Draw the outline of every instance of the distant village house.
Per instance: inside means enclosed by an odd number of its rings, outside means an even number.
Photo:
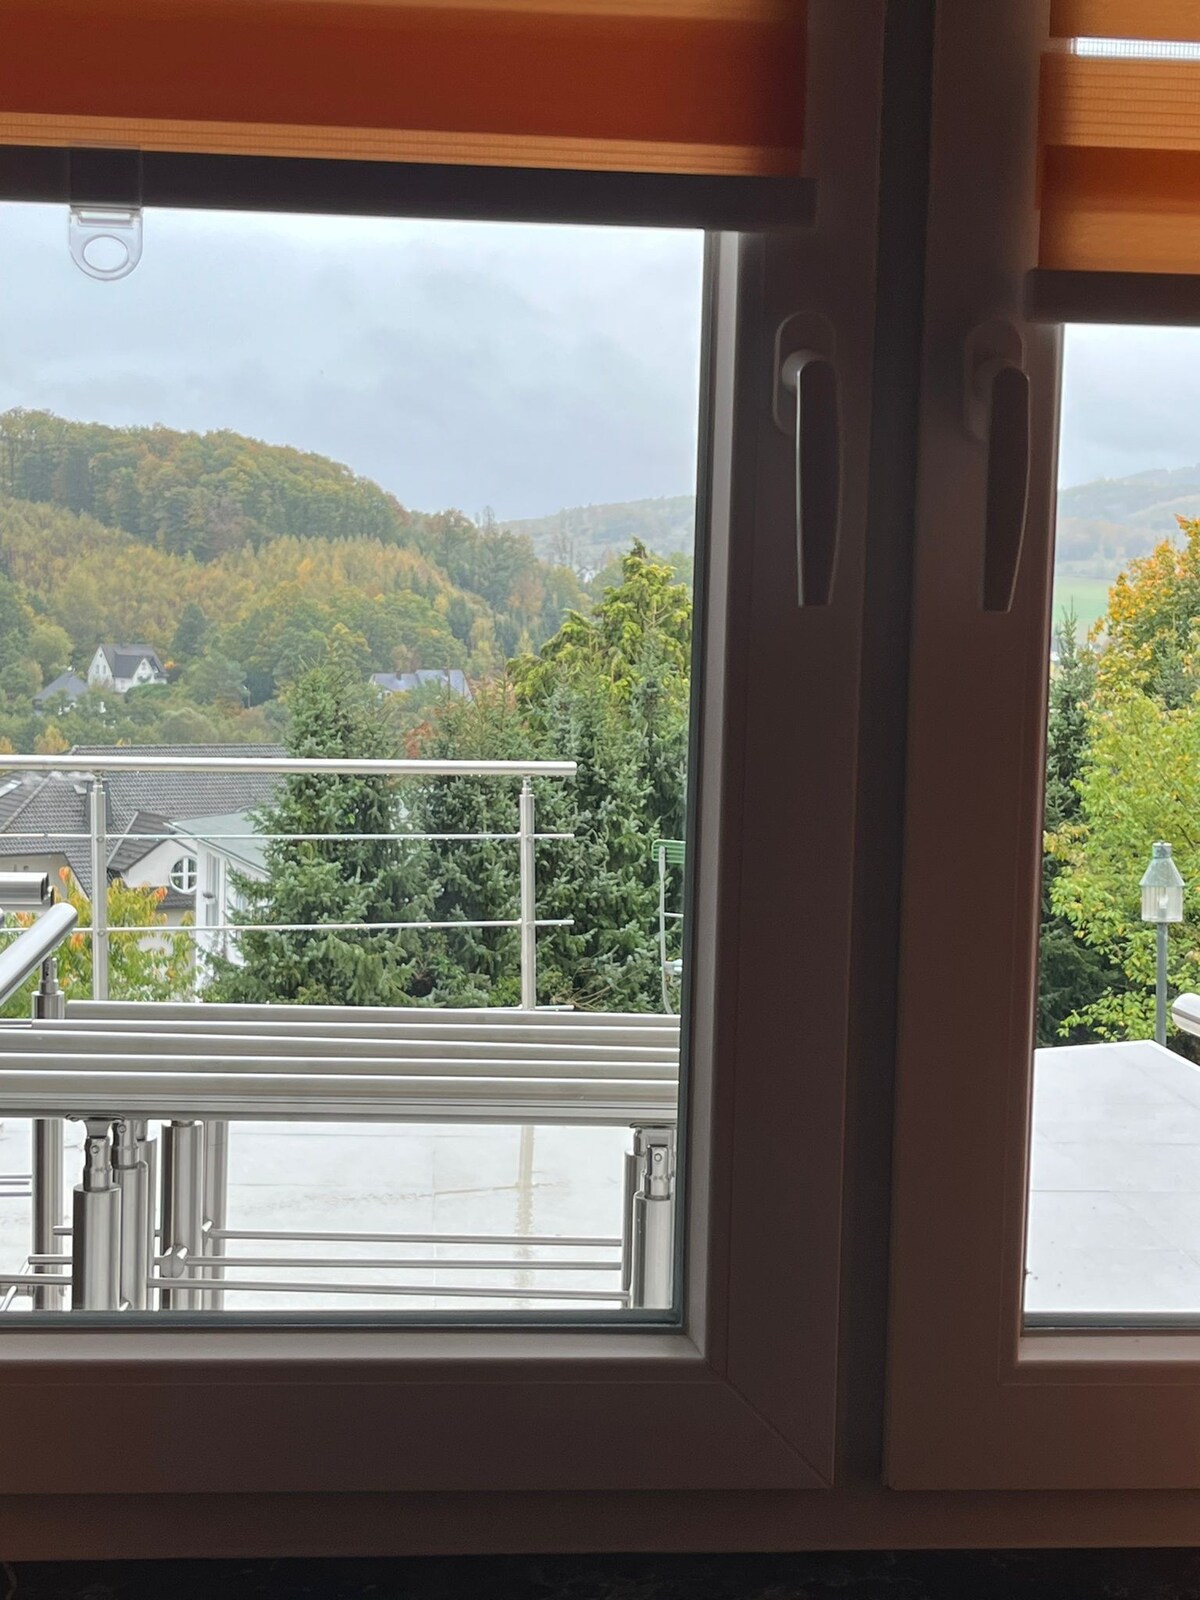
[[[88,689],[88,682],[72,671],[68,671],[59,675],[41,689],[33,698],[35,707],[40,711],[60,714],[69,709]]]
[[[167,683],[167,675],[162,662],[154,650],[143,644],[99,645],[87,670],[86,677],[88,686],[93,689],[106,688],[123,695],[133,688],[156,683]]]
[[[377,672],[371,675],[371,682],[383,692],[389,694],[408,693],[430,685],[440,686],[449,692],[467,699],[472,698],[465,674],[459,669],[419,669],[407,673]]]

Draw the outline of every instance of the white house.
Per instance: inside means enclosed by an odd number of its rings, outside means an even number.
[[[92,688],[110,688],[119,694],[124,694],[132,688],[155,683],[165,683],[167,679],[163,664],[155,651],[148,646],[140,644],[99,645],[86,673],[88,686]]]
[[[188,818],[175,822],[177,869],[193,893],[197,951],[239,960],[236,943],[229,931],[233,917],[244,905],[237,878],[260,879],[266,876],[265,843],[257,834],[252,817],[243,810]],[[185,886],[173,879],[176,888]]]
[[[206,831],[234,838],[211,840],[213,855],[226,855],[232,868],[252,875],[262,856],[255,856],[251,815],[271,800],[277,780],[269,774],[195,770],[110,772],[106,784],[106,861],[108,878],[135,887],[152,887],[165,891],[157,909],[173,928],[194,912],[198,924],[229,922],[225,897],[211,916],[201,916],[202,876],[217,874],[217,865],[208,863],[208,842],[195,836]],[[80,759],[77,771],[0,774],[0,871],[46,871],[55,879],[65,868],[89,899],[92,891],[88,757],[112,753],[105,746],[76,746],[71,753]],[[123,747],[120,754],[130,756],[282,756],[284,747],[272,744]]]

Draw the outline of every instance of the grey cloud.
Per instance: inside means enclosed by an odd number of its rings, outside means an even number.
[[[1122,477],[1153,467],[1175,467],[1200,463],[1200,329],[1074,326],[1066,331],[1059,478],[1063,487],[1102,477]]]
[[[224,427],[333,456],[383,483],[408,504],[428,510],[455,504],[474,514],[490,503],[502,518],[542,514],[564,505],[687,492],[694,486],[698,391],[701,254],[700,236],[618,230],[147,213],[144,258],[134,274],[115,284],[98,284],[81,274],[67,255],[62,207],[0,205],[0,406],[46,407],[68,416],[120,424],[153,422],[200,430]]]

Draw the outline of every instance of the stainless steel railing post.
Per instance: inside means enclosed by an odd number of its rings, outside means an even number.
[[[91,882],[91,929],[92,999],[105,1001],[109,996],[109,942],[107,908],[107,871],[108,865],[106,787],[102,776],[96,772],[91,781],[89,818]]]
[[[120,1232],[121,1192],[114,1181],[111,1159],[110,1126],[106,1120],[87,1120],[82,1181],[74,1190],[72,1248],[72,1311],[115,1311],[120,1309]]]
[[[203,1245],[206,1261],[213,1264],[206,1266],[205,1277],[212,1281],[224,1278],[224,1268],[219,1261],[225,1250],[224,1231],[227,1221],[227,1207],[229,1123],[225,1121],[208,1121],[205,1126],[204,1183],[204,1234]],[[223,1291],[216,1290],[205,1296],[208,1309],[223,1310],[224,1300]]]
[[[636,1169],[630,1226],[631,1244],[630,1305],[640,1309],[670,1309],[674,1296],[675,1182],[675,1132],[671,1127],[635,1127],[633,1153]]]
[[[520,961],[521,1009],[536,1010],[537,992],[535,829],[535,805],[531,780],[526,776],[522,781],[519,802]]]
[[[58,1229],[62,1224],[64,1211],[63,1200],[64,1163],[63,1158],[63,1124],[60,1118],[34,1119],[32,1127],[32,1217],[31,1240],[33,1255],[47,1255],[55,1253],[59,1245]],[[63,1288],[47,1286],[33,1290],[33,1308],[40,1311],[60,1311],[64,1306]]]
[[[626,1150],[623,1161],[621,1255],[621,1289],[627,1296],[632,1297],[634,1220],[634,1203],[638,1185],[639,1162],[632,1150]]]
[[[121,1304],[133,1310],[145,1310],[148,1306],[148,1280],[151,1268],[148,1252],[149,1229],[147,1215],[151,1208],[150,1170],[145,1157],[140,1125],[132,1119],[122,1118],[113,1123],[112,1165],[115,1183],[121,1194],[119,1247],[119,1279]]]
[[[162,1204],[161,1277],[180,1280],[182,1287],[161,1288],[161,1305],[164,1310],[196,1309],[206,1303],[206,1296],[186,1284],[201,1277],[204,1242],[204,1143],[205,1127],[201,1121],[172,1121],[164,1126],[162,1137]]]
[[[63,1197],[63,1123],[61,1118],[34,1119],[32,1130],[32,1253],[42,1255],[53,1254],[58,1246],[57,1230],[62,1224],[64,1212]],[[42,962],[39,985],[33,996],[32,1014],[34,1021],[61,1020],[65,1017],[65,996],[58,983],[56,958],[52,954]],[[40,1311],[56,1311],[64,1308],[63,1288],[46,1286],[33,1291],[33,1308]]]
[[[159,1139],[148,1137],[148,1122],[138,1121],[138,1126],[143,1158],[147,1166],[146,1249],[147,1274],[152,1278],[157,1276],[157,1261],[160,1221],[160,1182]],[[147,1287],[146,1309],[156,1309],[159,1302],[159,1290],[152,1286]]]

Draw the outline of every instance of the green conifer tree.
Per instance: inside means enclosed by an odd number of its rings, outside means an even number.
[[[246,930],[238,935],[239,959],[216,959],[205,997],[222,1002],[388,1005],[408,1003],[418,985],[419,938],[405,931],[344,929],[322,925],[416,920],[426,871],[415,847],[387,839],[343,836],[387,834],[406,826],[395,784],[385,776],[291,775],[282,782],[275,802],[260,813],[259,828],[266,835],[337,835],[326,839],[271,839],[266,846],[266,877],[260,881],[241,879]],[[369,689],[339,655],[334,641],[327,660],[298,677],[289,692],[290,754],[305,757],[385,758],[393,754],[382,715]],[[255,931],[254,924],[318,924],[309,931]]]
[[[1088,706],[1095,689],[1096,669],[1094,651],[1078,642],[1076,617],[1073,608],[1067,611],[1055,633],[1057,659],[1052,669],[1049,697],[1044,828],[1048,838],[1057,838],[1077,822],[1081,806],[1079,785],[1088,759]],[[1080,937],[1070,920],[1052,906],[1053,887],[1063,864],[1049,849],[1043,859],[1037,1042],[1043,1046],[1061,1044],[1065,1037],[1081,1043],[1093,1037],[1090,1030],[1077,1025],[1067,1028],[1067,1020],[1097,1000],[1111,985],[1120,985],[1120,970]]]

